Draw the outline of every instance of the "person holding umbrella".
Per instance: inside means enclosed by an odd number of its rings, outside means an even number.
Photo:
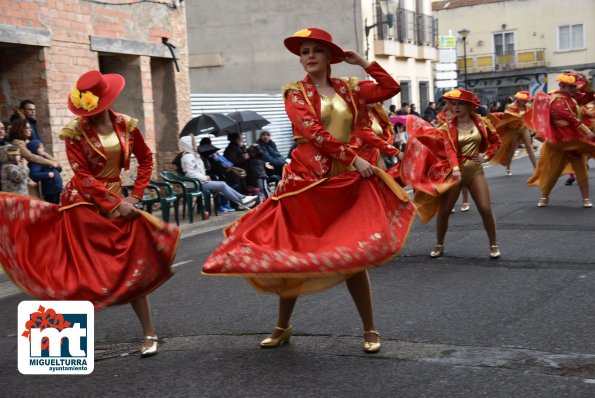
[[[279,309],[277,322],[271,335],[260,343],[261,348],[274,348],[288,342],[292,336],[291,316],[298,297],[304,294],[321,291],[345,281],[363,323],[363,350],[367,353],[379,352],[381,343],[374,321],[370,283],[367,269],[379,266],[397,255],[407,238],[415,213],[415,208],[409,197],[393,178],[357,155],[349,144],[351,135],[359,129],[370,128],[366,103],[388,100],[399,92],[400,86],[377,62],[370,63],[355,51],[344,51],[334,43],[329,33],[319,28],[307,28],[297,32],[283,41],[286,48],[297,56],[307,75],[303,79],[284,86],[285,109],[293,127],[293,137],[298,146],[292,151],[292,161],[285,166],[283,176],[273,196],[225,229],[226,240],[210,255],[203,267],[203,274],[213,276],[244,276],[255,289],[279,295]],[[331,64],[341,62],[359,66],[376,80],[360,81],[355,78],[343,79],[331,77]]]
[[[181,164],[185,177],[194,178],[200,181],[203,187],[213,192],[219,192],[227,199],[235,203],[240,207],[246,209],[253,207],[256,203],[257,196],[247,196],[240,193],[233,189],[224,181],[213,181],[207,174],[204,163],[199,154],[195,149],[196,145],[194,135],[187,135],[179,138],[179,147],[184,153],[181,159]]]

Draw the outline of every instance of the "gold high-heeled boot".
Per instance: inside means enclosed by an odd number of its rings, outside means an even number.
[[[278,337],[269,337],[265,339],[260,342],[260,348],[275,348],[283,344],[288,343],[292,335],[292,327],[291,325],[286,329],[278,327],[275,327],[275,330],[278,330],[282,332]]]

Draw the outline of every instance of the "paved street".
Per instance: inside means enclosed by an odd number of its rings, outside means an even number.
[[[277,297],[256,293],[243,279],[204,277],[198,272],[206,257],[222,239],[220,231],[186,233],[179,246],[175,276],[151,296],[155,320],[162,343],[157,357],[138,359],[138,340],[143,334],[130,306],[115,307],[96,313],[96,365],[90,376],[22,376],[17,369],[17,304],[28,297],[5,290],[0,307],[0,388],[4,397],[40,396],[56,392],[64,396],[149,397],[359,397],[364,395],[386,397],[595,397],[595,249],[595,209],[582,209],[578,187],[557,183],[548,208],[538,208],[539,190],[524,185],[532,170],[527,157],[513,162],[513,176],[505,176],[502,166],[487,169],[502,253],[500,260],[488,260],[488,240],[473,202],[468,213],[453,213],[442,259],[431,259],[428,255],[435,241],[435,223],[413,226],[406,247],[394,261],[371,272],[377,323],[382,339],[382,351],[376,355],[363,354],[361,323],[345,286],[299,299],[293,319],[294,335],[290,344],[273,350],[261,350],[257,343],[272,330],[276,317]],[[595,193],[595,163],[591,162],[591,191]]]

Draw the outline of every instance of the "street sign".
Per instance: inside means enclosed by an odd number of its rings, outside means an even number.
[[[458,86],[458,84],[457,80],[437,80],[436,83],[436,87],[439,88],[453,88]]]
[[[457,57],[456,50],[452,49],[440,49],[439,52],[439,62],[442,63],[454,63],[457,61]]]
[[[436,79],[439,80],[450,80],[457,79],[457,72],[453,71],[449,71],[447,72],[437,72],[436,75]]]
[[[454,36],[439,36],[438,47],[441,49],[455,49],[456,47],[456,37]]]
[[[456,63],[437,63],[436,66],[436,70],[437,72],[450,71],[456,71],[458,68]]]

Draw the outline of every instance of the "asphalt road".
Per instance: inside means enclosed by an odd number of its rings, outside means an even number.
[[[485,397],[595,397],[595,315],[593,298],[595,294],[595,209],[582,209],[578,187],[557,183],[548,208],[537,208],[539,190],[524,185],[532,169],[526,157],[513,162],[513,176],[505,176],[501,166],[487,169],[502,256],[499,260],[488,260],[488,241],[474,204],[468,213],[453,213],[442,259],[430,259],[429,252],[434,244],[435,224],[413,226],[406,247],[394,261],[370,272],[377,322],[383,344],[381,353],[368,356],[361,351],[362,333],[359,317],[344,285],[321,293],[300,298],[293,317],[294,335],[290,344],[277,349],[262,350],[257,345],[273,328],[277,309],[277,297],[256,293],[243,279],[200,276],[200,266],[222,238],[219,230],[182,239],[178,252],[174,277],[150,296],[161,342],[158,356],[140,360],[137,353],[141,330],[130,306],[115,307],[96,313],[96,360],[94,372],[88,376],[24,376],[17,371],[17,303],[28,298],[20,293],[0,299],[0,394],[4,397],[24,397],[58,393],[64,396],[151,397]],[[591,173],[590,184],[595,191],[595,173]]]

